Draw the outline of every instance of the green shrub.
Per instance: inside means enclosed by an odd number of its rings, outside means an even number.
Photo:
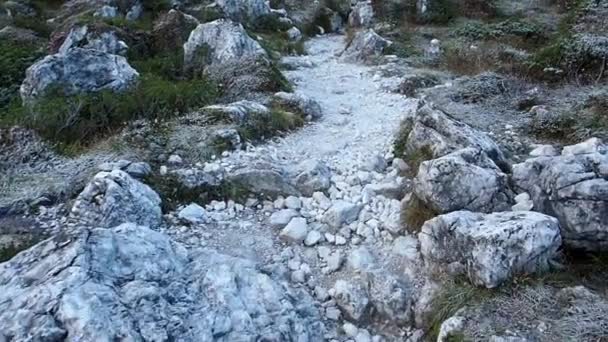
[[[38,59],[44,55],[43,50],[39,47],[32,45],[21,43],[17,43],[4,40],[0,40],[0,123],[9,121],[8,118],[14,118],[14,111],[20,102],[19,93],[19,87],[25,76],[26,69]]]
[[[320,33],[319,26],[326,32],[332,32],[332,26],[331,21],[332,19],[333,11],[326,7],[320,6],[322,7],[318,7],[311,22],[304,25],[303,30],[304,35],[311,37],[316,35]]]
[[[418,21],[423,23],[427,23],[444,24],[448,22],[454,18],[458,15],[458,4],[457,4],[450,0],[438,0],[434,1],[429,1],[429,7],[424,15],[420,16],[417,16]]]
[[[558,114],[551,120],[547,120],[541,121],[534,118],[528,126],[529,132],[541,138],[560,140],[566,143],[576,143],[592,137],[598,137],[602,139],[608,138],[608,95],[604,92],[600,92],[591,95],[584,103],[564,111]]]
[[[266,72],[267,81],[263,88],[265,90],[273,92],[283,91],[288,92],[293,92],[293,87],[289,81],[285,77],[281,71],[277,67],[275,63],[271,63],[268,68]]]
[[[466,38],[474,40],[497,39],[508,36],[520,37],[524,39],[539,39],[544,36],[542,27],[535,23],[523,20],[506,20],[495,23],[487,23],[476,21],[469,21],[457,27],[453,33],[454,36]]]
[[[60,143],[69,144],[85,141],[89,141],[112,132],[130,120],[142,118],[163,120],[172,116],[184,113],[194,108],[206,105],[213,101],[217,95],[217,90],[214,84],[204,79],[177,81],[170,81],[153,74],[142,74],[137,86],[130,90],[123,93],[104,91],[97,93],[69,96],[59,93],[50,94],[36,103],[24,109],[23,123],[28,126],[37,130],[43,137]]]
[[[431,303],[431,308],[430,327],[428,334],[429,341],[436,341],[440,331],[441,325],[444,321],[453,316],[459,310],[464,307],[473,306],[490,298],[495,295],[494,290],[476,287],[472,285],[467,281],[463,279],[455,279],[443,284],[442,288],[438,294]],[[462,336],[453,336],[455,341],[464,340]]]
[[[280,20],[279,16],[272,14],[268,14],[258,18],[252,23],[248,25],[248,29],[257,32],[273,33],[278,32],[283,32],[288,30],[293,26],[289,24]]]
[[[38,243],[40,240],[38,239],[30,238],[18,244],[14,243],[0,248],[0,263],[8,261],[14,257],[14,256]]]
[[[403,158],[405,155],[408,138],[413,128],[413,119],[409,118],[402,121],[400,125],[399,130],[396,135],[395,140],[393,144],[394,152],[397,157]]]
[[[414,14],[416,10],[415,7],[416,1],[400,1],[400,2],[381,0],[372,0],[372,5],[375,15],[381,20],[397,24],[403,21],[406,17]]]
[[[306,54],[304,43],[305,43],[303,39],[299,41],[295,42],[289,41],[286,33],[280,32],[273,33],[255,33],[251,36],[262,39],[257,39],[260,44],[267,52],[271,56],[276,54],[283,55],[302,55]]]
[[[303,126],[304,120],[301,116],[281,109],[273,108],[268,115],[256,115],[243,124],[237,129],[242,139],[246,141],[261,141],[297,128]]]
[[[183,64],[183,50],[180,50],[176,53],[171,53],[158,55],[144,59],[131,59],[130,64],[140,73],[156,75],[167,80],[179,80],[188,78],[185,72]]]
[[[193,14],[200,22],[204,23],[214,21],[218,19],[224,18],[225,16],[221,9],[217,6],[203,6],[203,7]]]
[[[159,13],[163,11],[167,11],[171,9],[171,1],[169,0],[145,0],[147,1],[142,1],[142,3],[144,11],[153,13],[155,14]]]
[[[340,15],[345,18],[348,14],[351,9],[351,1],[349,0],[324,0],[323,2],[324,6],[339,14]]]
[[[32,30],[42,37],[49,38],[53,30],[46,22],[45,18],[41,17],[30,17],[18,16],[13,19],[13,25],[16,27]]]
[[[394,41],[393,40],[393,44],[390,45],[383,50],[383,55],[395,55],[401,58],[405,58],[410,57],[418,53],[413,46],[413,45],[408,42]]]
[[[164,213],[176,210],[179,206],[185,203],[198,203],[202,204],[211,202],[213,200],[226,200],[231,199],[239,201],[246,199],[249,194],[248,190],[236,184],[226,181],[217,186],[209,186],[207,185],[190,188],[186,187],[177,179],[175,175],[170,174],[165,176],[155,175],[150,176],[144,181],[148,184],[159,194],[162,200],[161,206]]]
[[[556,79],[559,81],[563,79],[575,79],[581,83],[597,83],[607,78],[608,76],[606,60],[608,60],[608,38],[604,37],[589,35],[570,35],[568,36],[560,36],[534,54],[529,63],[529,67],[533,75],[548,81],[555,80],[547,78],[544,72],[546,68],[557,68],[563,71],[561,79]]]

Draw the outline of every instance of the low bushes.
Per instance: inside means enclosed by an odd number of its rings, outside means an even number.
[[[470,307],[483,302],[491,298],[497,294],[491,290],[476,287],[463,279],[459,278],[453,280],[449,280],[443,284],[441,290],[431,303],[431,312],[429,324],[430,327],[427,336],[429,341],[436,341],[440,331],[441,325],[444,321],[453,316],[461,309],[465,307]],[[450,336],[449,341],[465,341],[464,336],[459,335],[457,336]]]
[[[568,109],[542,115],[535,115],[528,126],[528,132],[540,138],[549,139],[555,139],[567,143],[576,143],[592,137],[598,137],[604,139],[608,139],[608,93],[604,91],[592,94],[584,101],[580,104]]]
[[[524,40],[533,40],[537,41],[545,37],[543,28],[539,25],[533,22],[525,20],[512,20],[511,19],[493,23],[486,23],[479,21],[469,21],[464,23],[455,29],[453,33],[454,36],[464,38],[475,40],[494,40],[507,37],[508,38],[518,37]]]
[[[262,39],[257,39],[261,46],[272,56],[276,54],[279,55],[302,55],[306,54],[304,43],[303,39],[295,42],[290,40],[285,32],[276,32],[272,33],[268,32],[269,33],[255,33],[251,36]]]
[[[25,70],[39,58],[45,55],[41,48],[36,46],[22,43],[16,43],[4,40],[0,40],[0,126],[9,125],[17,119],[18,114],[15,110],[20,106],[19,89],[21,82],[25,76]]]
[[[237,129],[241,138],[246,141],[260,141],[271,137],[281,133],[295,129],[304,125],[304,119],[298,115],[279,108],[273,108],[268,115],[256,115],[239,127]]]
[[[269,14],[260,17],[256,19],[253,23],[249,24],[247,28],[253,31],[258,32],[270,33],[281,32],[289,30],[293,26],[288,23],[280,20],[280,17],[274,14]]]
[[[605,80],[608,76],[607,68],[608,52],[608,38],[604,37],[584,34],[579,34],[571,36],[559,38],[535,54],[530,63],[530,68],[540,75],[548,68],[560,68],[563,72],[563,76],[567,78],[574,79],[582,83],[596,83]]]
[[[139,118],[156,119],[165,119],[172,116],[184,113],[193,108],[208,104],[214,100],[217,95],[217,89],[212,83],[205,79],[185,80],[168,80],[151,73],[142,75],[135,89],[118,94],[110,91],[72,96],[66,96],[60,93],[51,94],[28,108],[24,108],[23,123],[28,126],[35,129],[45,138],[61,143],[68,144],[85,141],[90,141],[107,134],[122,126],[128,121]]]
[[[181,205],[185,203],[208,203],[213,200],[219,200],[224,201],[229,199],[236,200],[245,200],[249,194],[248,190],[238,185],[224,180],[220,185],[216,186],[204,185],[192,188],[187,187],[174,175],[170,174],[165,176],[155,175],[149,177],[144,181],[148,184],[158,193],[162,199],[161,205],[163,212],[175,211]]]
[[[30,238],[23,239],[19,242],[14,242],[8,245],[0,246],[0,263],[8,261],[16,255],[21,252],[33,246],[42,240],[41,238],[28,237]]]

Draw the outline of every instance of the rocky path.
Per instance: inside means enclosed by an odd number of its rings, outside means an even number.
[[[377,274],[374,291],[379,307],[386,307],[388,320],[407,320],[409,313],[409,279],[417,259],[416,239],[409,237],[393,238],[400,229],[400,198],[408,180],[400,176],[398,168],[391,166],[393,137],[403,118],[414,113],[417,101],[385,90],[400,80],[380,76],[381,68],[341,62],[339,56],[344,47],[344,36],[324,36],[308,41],[308,56],[288,57],[283,63],[299,66],[285,74],[295,85],[295,91],[319,102],[323,110],[323,117],[299,130],[265,144],[232,153],[212,163],[227,168],[263,162],[288,171],[305,162],[320,162],[329,166],[331,184],[326,196],[319,191],[312,195],[278,197],[275,201],[248,200],[244,206],[231,202],[213,202],[205,207],[207,218],[204,224],[185,226],[179,224],[179,211],[174,214],[175,223],[166,232],[189,246],[208,246],[229,255],[255,260],[265,265],[283,265],[293,286],[301,286],[317,299],[328,326],[341,327],[344,321],[337,304],[329,295],[341,280],[349,281],[362,275]],[[365,294],[352,293],[353,301],[364,301]],[[329,328],[328,338],[343,330]],[[353,313],[349,320],[356,322],[362,313]],[[396,330],[396,336],[402,336],[407,332]],[[402,312],[401,316],[391,313],[393,309]],[[341,308],[359,304],[347,302]],[[364,338],[369,330],[361,330]],[[376,329],[366,325],[371,333]],[[347,285],[341,291],[350,291]],[[382,328],[383,335],[389,330]]]
[[[285,63],[302,66],[295,70],[285,72],[288,79],[294,83],[296,93],[301,93],[319,102],[323,109],[324,117],[303,129],[268,144],[258,147],[254,153],[236,153],[227,159],[232,160],[244,158],[272,158],[277,164],[292,165],[307,160],[324,160],[338,173],[349,174],[359,169],[381,151],[387,152],[391,144],[393,133],[397,130],[400,120],[414,108],[415,101],[407,99],[403,96],[382,90],[389,84],[399,82],[397,78],[393,79],[380,77],[378,68],[355,64],[340,62],[339,55],[344,48],[344,35],[331,35],[312,39],[307,43],[308,56],[288,57]]]

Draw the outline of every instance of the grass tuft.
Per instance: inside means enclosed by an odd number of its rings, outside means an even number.
[[[491,290],[474,286],[461,277],[444,283],[440,291],[434,299],[431,304],[430,328],[427,335],[429,341],[436,341],[440,331],[441,325],[444,321],[453,316],[461,309],[468,306],[472,306],[492,297],[495,290]]]
[[[412,234],[417,234],[421,229],[425,222],[437,216],[437,212],[430,208],[414,194],[412,193],[410,198],[404,205],[401,211],[401,222],[408,232]]]
[[[156,175],[152,175],[146,179],[146,183],[150,185],[160,196],[162,200],[162,205],[163,212],[175,211],[181,205],[185,203],[194,203],[205,204],[215,200],[226,200],[231,199],[237,201],[245,200],[249,194],[249,191],[237,184],[225,181],[218,186],[202,186],[191,188],[185,186],[173,175],[169,174],[164,176]]]
[[[41,240],[33,238],[24,241],[19,244],[14,243],[0,248],[0,263],[6,262],[13,258],[14,256],[23,251],[28,249],[38,243]]]
[[[273,108],[268,115],[257,115],[251,118],[237,129],[243,141],[261,141],[269,138],[295,129],[304,125],[304,119],[299,115],[277,108]]]

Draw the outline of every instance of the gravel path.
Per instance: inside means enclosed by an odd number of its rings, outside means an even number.
[[[380,77],[380,68],[340,62],[338,56],[344,47],[344,36],[333,35],[314,38],[307,43],[308,55],[288,58],[291,64],[312,64],[312,67],[301,67],[296,70],[286,72],[287,78],[295,84],[295,91],[317,100],[323,108],[324,116],[318,121],[285,137],[258,147],[254,153],[246,152],[234,154],[228,159],[254,158],[272,159],[274,164],[293,165],[305,160],[322,160],[339,173],[352,173],[373,156],[388,151],[392,141],[393,133],[398,129],[400,121],[414,109],[416,101],[384,90],[389,85],[398,82],[398,78],[388,78]]]
[[[392,161],[392,143],[401,121],[415,110],[417,101],[385,90],[394,87],[400,79],[381,76],[392,65],[370,66],[342,63],[338,57],[344,46],[344,36],[324,36],[310,40],[307,44],[309,55],[285,58],[284,63],[300,66],[284,73],[295,84],[295,91],[318,101],[323,109],[323,117],[290,134],[244,151],[236,151],[215,162],[225,167],[251,165],[255,162],[265,162],[285,171],[305,161],[316,160],[325,162],[331,169],[331,186],[326,199],[303,197],[295,199],[298,203],[296,218],[302,221],[309,235],[314,232],[320,239],[312,244],[281,240],[282,227],[271,226],[271,215],[286,211],[287,200],[249,202],[243,209],[233,203],[213,202],[206,207],[211,222],[197,227],[174,226],[167,232],[188,245],[195,246],[200,244],[212,247],[222,253],[258,260],[264,265],[283,264],[289,271],[292,284],[306,288],[317,297],[319,289],[331,289],[338,280],[355,278],[369,262],[382,277],[377,281],[386,283],[383,288],[390,289],[392,282],[415,278],[418,259],[416,248],[417,240],[410,237],[395,238],[395,233],[401,229],[400,217],[401,203],[395,196],[366,195],[366,186],[384,186],[402,191],[407,180],[398,175],[398,171],[390,166],[385,170],[371,170],[370,165],[379,160]],[[357,207],[354,221],[331,227],[326,220],[327,208],[341,204]],[[333,315],[337,310],[333,301],[322,298],[318,304],[327,314],[326,323],[332,337],[337,331],[336,326],[341,324]],[[379,329],[384,333],[402,337],[408,333],[400,328],[389,329],[385,327]],[[369,325],[369,329],[377,332],[379,328]]]

